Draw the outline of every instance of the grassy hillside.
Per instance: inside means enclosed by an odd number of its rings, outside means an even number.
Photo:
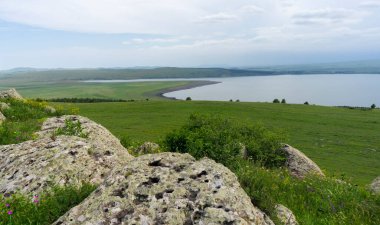
[[[208,82],[202,81],[176,81],[168,82],[164,82],[145,82],[123,83],[91,83],[73,82],[51,83],[34,82],[20,83],[0,83],[0,90],[11,88],[15,88],[24,96],[28,98],[41,98],[45,99],[56,98],[100,98],[111,99],[140,100],[148,98],[153,99],[165,99],[158,96],[165,90],[174,90],[178,88],[201,85]]]
[[[368,111],[355,110],[340,108],[298,105],[292,105],[257,103],[213,102],[155,101],[131,103],[113,103],[79,104],[73,105],[80,109],[80,113],[102,124],[118,137],[126,136],[139,141],[157,141],[170,131],[183,125],[190,114],[195,112],[221,115],[236,120],[247,123],[260,123],[268,127],[285,131],[289,135],[288,142],[303,151],[315,161],[329,174],[342,175],[353,178],[354,183],[365,185],[380,174],[380,116],[380,110]]]

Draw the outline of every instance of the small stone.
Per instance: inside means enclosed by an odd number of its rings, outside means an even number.
[[[301,178],[303,178],[311,174],[324,177],[325,176],[321,169],[320,169],[318,165],[305,155],[305,154],[289,145],[284,145],[281,149],[281,151],[284,151],[287,157],[286,166],[294,177]]]
[[[277,218],[283,223],[281,224],[288,225],[298,225],[298,223],[295,216],[294,215],[292,211],[283,205],[279,204],[278,203],[275,207],[275,211]]]
[[[2,112],[10,108],[9,104],[2,102],[0,102],[0,112]]]
[[[371,183],[370,188],[372,192],[376,194],[380,194],[380,176],[378,177]]]

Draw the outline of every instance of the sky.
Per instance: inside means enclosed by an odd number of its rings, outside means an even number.
[[[110,67],[161,66],[194,67],[245,67],[269,65],[304,64],[375,59],[380,59],[380,0],[232,0],[73,0],[0,0],[0,70],[18,67],[53,68],[87,68]]]

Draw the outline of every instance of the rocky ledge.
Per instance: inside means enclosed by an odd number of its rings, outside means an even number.
[[[153,224],[274,224],[263,212],[252,205],[250,199],[240,186],[236,176],[225,167],[207,158],[197,161],[191,156],[187,154],[167,153],[151,155],[146,155],[133,159],[123,168],[113,170],[103,184],[81,204],[73,208],[55,223],[56,225],[69,224],[140,224],[144,225]]]
[[[58,118],[50,118],[42,125],[42,131],[38,133],[39,137],[35,140],[25,142],[18,144],[0,146],[0,193],[10,193],[18,191],[27,194],[40,192],[52,184],[62,185],[73,184],[80,184],[83,182],[89,182],[94,184],[98,184],[102,183],[112,169],[117,166],[124,165],[133,158],[114,136],[110,132],[100,125],[93,122],[86,118],[77,116],[66,116]],[[88,133],[88,138],[83,138],[72,136],[59,136],[55,137],[53,134],[58,127],[64,126],[64,120],[81,121],[82,123],[83,131]]]

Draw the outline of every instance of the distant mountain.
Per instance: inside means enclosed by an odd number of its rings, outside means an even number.
[[[259,71],[269,71],[273,72],[277,74],[319,74],[351,74],[349,73],[356,74],[380,74],[380,59],[378,60],[355,61],[347,62],[331,63],[315,64],[293,65],[289,65],[271,66],[263,67],[241,68],[244,69]]]

